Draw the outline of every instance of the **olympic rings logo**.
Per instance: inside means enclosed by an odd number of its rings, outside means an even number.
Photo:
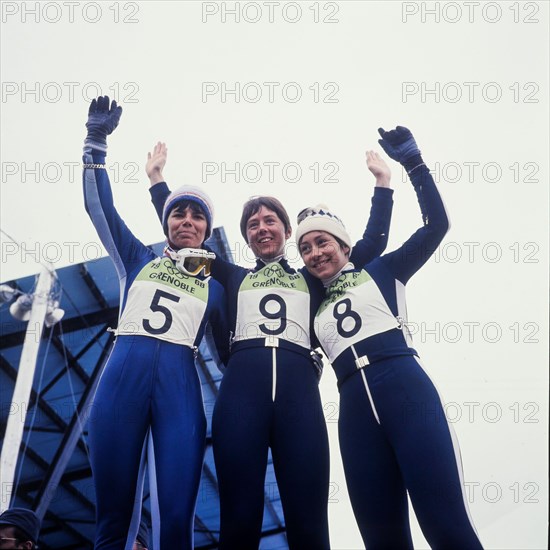
[[[167,262],[165,265],[166,268],[168,273],[173,276],[177,277],[178,279],[182,279],[184,278],[184,274],[180,271],[172,264]]]
[[[281,266],[277,265],[275,266],[267,266],[264,270],[265,276],[270,277],[274,275],[278,277],[283,277],[285,272],[284,271]]]

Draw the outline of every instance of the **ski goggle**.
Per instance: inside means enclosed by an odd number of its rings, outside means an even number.
[[[190,276],[196,276],[203,272],[205,276],[210,276],[211,270],[211,263],[216,257],[215,253],[201,249],[185,248],[176,252],[166,247],[165,253],[175,261],[175,264],[178,270],[183,273]]]

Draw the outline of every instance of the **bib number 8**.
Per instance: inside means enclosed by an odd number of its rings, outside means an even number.
[[[174,295],[164,291],[157,289],[153,297],[150,308],[153,312],[159,312],[163,314],[165,319],[164,324],[158,328],[152,327],[148,319],[142,319],[144,329],[150,334],[155,335],[159,335],[168,332],[172,325],[173,319],[172,313],[169,308],[159,303],[162,298],[169,300],[176,303],[180,301],[180,297]]]
[[[259,309],[261,314],[268,319],[280,319],[280,325],[276,328],[269,328],[265,323],[261,323],[259,326],[262,331],[266,334],[273,335],[280,335],[286,328],[287,322],[286,303],[281,297],[274,294],[268,294],[262,298],[259,304]],[[269,302],[275,302],[279,307],[278,311],[273,312],[269,312],[266,307]]]
[[[336,325],[337,331],[340,336],[346,338],[350,338],[356,335],[362,327],[362,321],[360,315],[351,309],[351,300],[347,298],[335,304],[333,310],[333,315],[337,322]],[[343,328],[344,320],[349,318],[353,319],[354,323],[352,328],[348,329]],[[344,306],[343,311],[340,306]],[[348,327],[349,323],[347,323]]]

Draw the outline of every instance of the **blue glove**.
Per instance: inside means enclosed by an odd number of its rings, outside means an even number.
[[[383,129],[379,127],[378,131],[382,139],[378,140],[379,143],[384,150],[388,155],[392,159],[402,163],[415,156],[420,155],[420,151],[410,130],[402,126],[397,126],[396,129],[387,132]]]
[[[107,144],[106,137],[114,131],[118,124],[122,113],[122,107],[118,106],[114,99],[109,107],[110,101],[108,96],[100,96],[97,100],[93,99],[89,107],[88,118],[86,125],[88,132],[85,143],[93,148],[105,151],[107,150]]]

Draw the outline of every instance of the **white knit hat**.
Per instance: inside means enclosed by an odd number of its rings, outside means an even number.
[[[324,231],[338,238],[345,243],[348,247],[352,247],[351,239],[345,228],[343,223],[338,216],[331,212],[327,206],[323,204],[319,204],[314,207],[309,207],[302,210],[298,215],[297,219],[298,225],[296,233],[296,240],[299,246],[302,237],[307,233],[314,231]]]
[[[171,210],[179,203],[183,201],[190,201],[199,205],[205,214],[207,222],[207,228],[205,238],[207,239],[211,236],[214,213],[213,205],[209,196],[201,189],[197,187],[189,185],[184,185],[170,193],[165,202],[163,209],[162,224],[165,234],[168,235],[167,220]]]

